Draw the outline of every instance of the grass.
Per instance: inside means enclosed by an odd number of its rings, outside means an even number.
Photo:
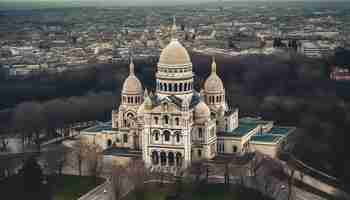
[[[99,179],[96,181],[91,177],[82,176],[84,177],[69,175],[63,175],[56,180],[56,186],[54,190],[53,200],[75,200],[79,198],[81,196],[85,194],[103,182],[103,179]]]
[[[75,200],[100,184],[105,180],[98,178],[96,182],[93,177],[84,177],[69,175],[64,175],[57,177],[49,177],[48,184],[39,186],[38,191],[30,193],[25,192],[23,179],[19,175],[16,175],[0,181],[0,188],[1,200],[9,200],[38,199],[69,200]]]
[[[180,193],[185,195],[179,199],[204,200],[242,200],[246,199],[253,200],[271,200],[267,197],[265,197],[260,193],[254,190],[242,187],[237,186],[233,187],[234,186],[229,187],[223,184],[204,184],[197,189],[194,189],[189,186],[185,187],[183,192]],[[168,184],[170,185],[165,185],[161,187],[157,185],[147,185],[147,189],[145,193],[145,200],[167,200],[168,195],[174,194],[174,188],[177,187],[172,184]],[[132,191],[128,196],[126,196],[125,200],[136,200],[135,195]]]

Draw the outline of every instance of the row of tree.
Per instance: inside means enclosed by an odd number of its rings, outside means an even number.
[[[83,96],[56,99],[42,103],[36,102],[26,102],[18,104],[12,113],[11,125],[12,129],[1,132],[4,139],[6,134],[8,138],[15,136],[8,133],[13,133],[21,136],[23,144],[36,144],[38,150],[40,151],[41,144],[45,139],[65,135],[63,134],[68,133],[70,128],[76,123],[96,120],[100,120],[102,121],[110,119],[111,111],[118,103],[119,99],[112,93],[108,92],[102,92],[97,94],[93,93]],[[2,145],[5,146],[6,142]]]

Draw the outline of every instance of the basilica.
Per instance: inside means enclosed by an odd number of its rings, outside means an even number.
[[[294,127],[275,126],[273,121],[267,121],[260,118],[245,117],[239,119],[239,110],[228,105],[225,96],[225,87],[217,72],[220,68],[212,58],[211,73],[207,78],[201,91],[196,91],[193,86],[194,78],[191,59],[187,51],[177,39],[174,33],[172,40],[161,52],[155,76],[156,86],[154,93],[146,90],[135,74],[133,60],[130,58],[129,75],[125,80],[122,88],[120,105],[118,109],[112,111],[112,122],[102,123],[84,130],[80,133],[92,142],[97,143],[104,149],[114,148],[138,153],[149,168],[165,168],[170,171],[188,167],[194,161],[204,159],[212,159],[221,154],[243,154],[247,152],[259,151],[274,158],[284,146],[288,135],[294,131]],[[177,28],[174,23],[173,30]]]

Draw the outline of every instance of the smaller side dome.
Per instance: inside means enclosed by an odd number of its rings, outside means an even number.
[[[210,75],[206,80],[204,86],[204,91],[207,93],[215,93],[222,92],[224,91],[224,87],[222,81],[218,75],[217,76],[216,70],[217,66],[216,65],[215,59],[213,57],[212,66],[212,70]]]
[[[131,58],[129,67],[130,71],[129,75],[126,80],[125,80],[123,84],[122,93],[127,94],[142,94],[143,92],[143,88],[141,83],[139,79],[135,76],[134,69],[134,64],[132,58]]]
[[[195,106],[194,112],[195,118],[196,121],[200,121],[205,120],[209,118],[210,118],[210,110],[208,106],[207,106],[205,102],[201,101]]]

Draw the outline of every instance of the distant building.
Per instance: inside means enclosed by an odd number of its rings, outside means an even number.
[[[315,58],[320,58],[327,55],[330,55],[332,51],[335,47],[329,44],[324,43],[320,42],[312,41],[304,41],[300,43],[299,50],[300,53],[303,54],[308,57]]]
[[[350,79],[350,73],[349,69],[346,68],[332,67],[332,70],[330,74],[330,78],[331,80],[342,81],[349,81]]]

